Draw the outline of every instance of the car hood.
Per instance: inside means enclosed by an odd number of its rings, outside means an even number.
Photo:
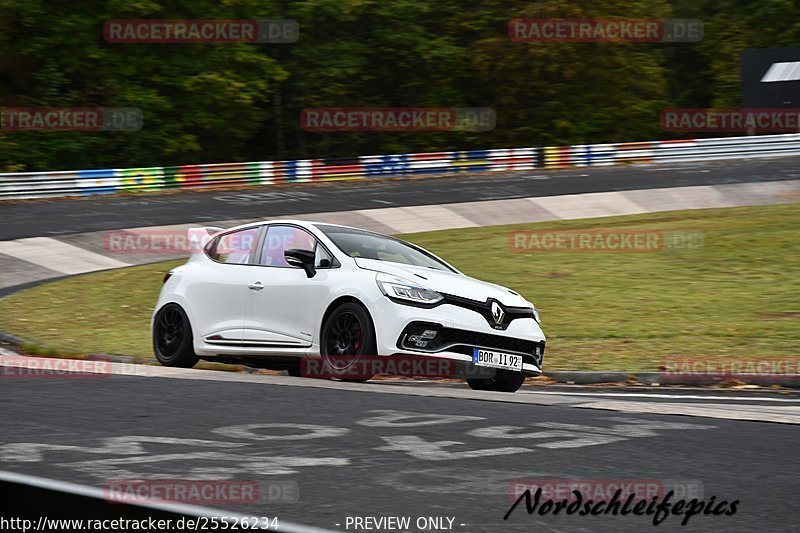
[[[413,281],[435,291],[447,294],[484,302],[490,298],[497,300],[506,306],[526,307],[530,304],[521,296],[502,286],[486,282],[457,273],[444,271],[392,262],[361,258],[355,258],[356,265],[363,269],[393,275]]]

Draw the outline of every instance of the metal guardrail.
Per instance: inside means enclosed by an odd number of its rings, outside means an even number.
[[[789,156],[800,156],[800,134],[776,135],[581,145],[573,146],[482,150],[364,156],[348,159],[316,159],[159,167],[0,174],[0,199],[33,198],[190,188],[209,188],[225,186],[384,178],[431,174],[512,171],[629,164],[643,164]]]

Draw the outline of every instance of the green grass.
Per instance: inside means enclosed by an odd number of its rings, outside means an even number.
[[[667,355],[768,357],[799,355],[800,343],[800,203],[771,206],[690,211],[587,220],[467,229],[407,235],[403,237],[430,249],[474,277],[512,287],[538,306],[548,340],[545,369],[581,369],[654,370]],[[30,340],[40,349],[66,354],[105,353],[151,357],[149,318],[165,271],[178,263],[172,262],[80,276],[22,291],[0,301],[0,329]],[[542,252],[512,253],[509,244],[509,232],[517,229],[646,230],[702,233],[704,243],[700,249],[664,250],[656,253]]]

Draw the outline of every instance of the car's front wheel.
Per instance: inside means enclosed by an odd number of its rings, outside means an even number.
[[[483,391],[512,392],[516,392],[523,385],[526,376],[521,372],[511,371],[502,369],[498,369],[494,378],[486,379],[480,379],[476,378],[472,379],[468,378],[467,382],[471,389]]]
[[[168,304],[158,311],[154,321],[153,340],[154,352],[158,361],[164,366],[186,368],[192,368],[199,360],[193,350],[193,337],[190,323],[183,309],[178,304]]]
[[[332,376],[343,381],[356,382],[365,382],[373,377],[369,358],[377,355],[377,344],[373,324],[368,312],[364,307],[354,302],[345,302],[334,309],[328,316],[323,326],[320,346],[322,358]]]

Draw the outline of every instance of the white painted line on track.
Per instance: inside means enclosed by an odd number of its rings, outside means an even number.
[[[800,424],[800,406],[790,406],[776,407],[760,405],[753,405],[749,406],[712,404],[681,403],[639,402],[629,402],[614,400],[605,400],[576,405],[573,407],[592,409],[602,409],[620,412],[643,414],[676,415],[745,421],[783,423],[788,424]]]
[[[521,195],[502,195],[500,196],[488,196],[479,198],[478,201],[493,201],[498,200],[519,199],[524,197]]]
[[[795,399],[764,397],[723,396],[689,395],[657,393],[622,393],[578,392],[544,391],[534,391],[522,389],[517,393],[528,394],[535,394],[569,396],[611,397],[650,398],[677,399],[715,400],[734,401],[754,401],[775,402],[796,403],[800,404],[800,398]]]

